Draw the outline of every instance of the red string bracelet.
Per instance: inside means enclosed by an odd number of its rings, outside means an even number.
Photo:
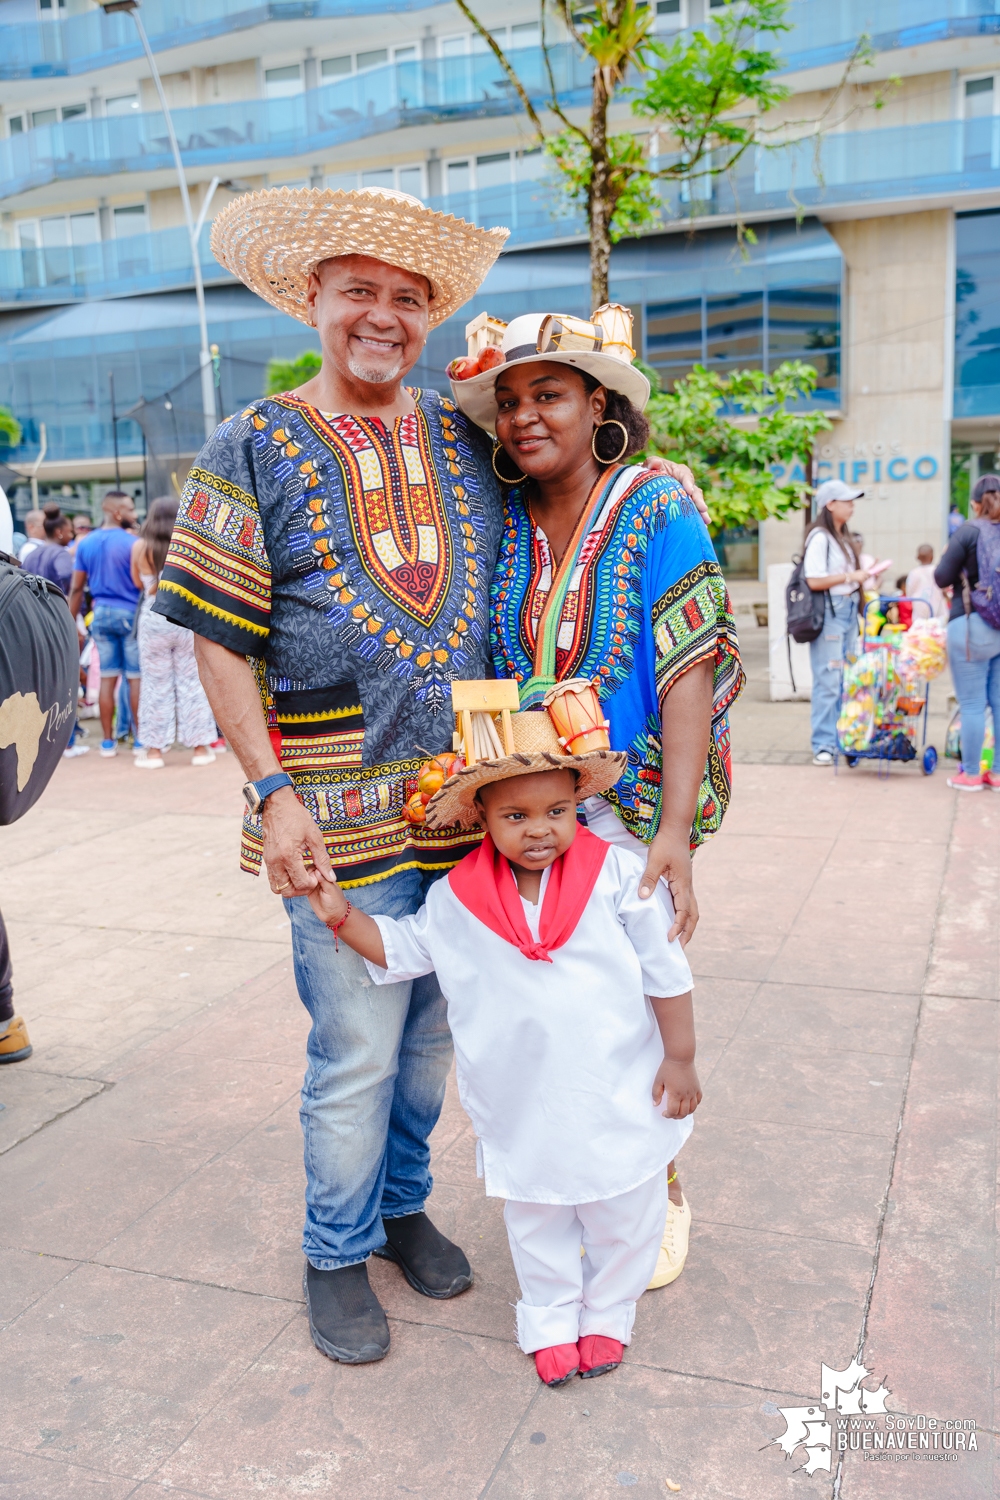
[[[345,912],[339,920],[324,923],[333,934],[335,939],[335,951],[339,951],[338,933],[341,927],[345,924],[353,909],[351,904],[348,900]]]

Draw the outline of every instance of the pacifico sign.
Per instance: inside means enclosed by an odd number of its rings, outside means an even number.
[[[902,452],[902,443],[876,441],[869,444],[864,443],[835,445],[828,443],[819,448],[815,468],[815,481],[818,485],[825,480],[836,478],[859,487],[912,480],[929,481],[937,477],[939,470],[939,460],[933,454],[923,454],[912,460]],[[771,465],[771,471],[778,483],[804,482],[805,474],[801,464],[796,463],[789,469],[782,465]]]

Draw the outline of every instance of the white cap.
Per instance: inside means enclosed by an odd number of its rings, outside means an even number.
[[[818,511],[833,501],[856,500],[864,496],[864,490],[850,486],[840,479],[831,479],[823,482],[818,488],[813,499]]]

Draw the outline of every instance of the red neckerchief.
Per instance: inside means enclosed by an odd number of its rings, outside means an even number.
[[[581,826],[568,850],[552,864],[542,906],[537,943],[528,928],[523,906],[509,862],[498,851],[488,833],[479,846],[450,871],[448,878],[452,890],[460,903],[493,932],[514,946],[528,959],[552,962],[550,951],[564,945],[574,932],[593,891],[609,845]]]

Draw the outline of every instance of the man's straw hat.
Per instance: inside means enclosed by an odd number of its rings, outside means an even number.
[[[309,276],[324,259],[352,254],[368,256],[426,278],[433,288],[428,323],[434,328],[473,296],[501,251],[510,231],[503,228],[482,229],[456,217],[426,208],[417,197],[390,189],[371,187],[354,191],[280,188],[247,194],[233,200],[215,217],[210,246],[216,259],[265,301],[304,322],[310,321],[305,299]]]
[[[499,759],[478,761],[452,775],[431,798],[426,807],[426,824],[432,829],[461,825],[467,827],[478,826],[475,796],[480,787],[494,782],[532,773],[568,769],[578,772],[575,799],[578,803],[591,796],[607,791],[620,779],[626,768],[627,756],[625,752],[598,750],[579,755],[567,754],[559,742],[555,727],[547,711],[528,711],[510,715],[515,754]]]

